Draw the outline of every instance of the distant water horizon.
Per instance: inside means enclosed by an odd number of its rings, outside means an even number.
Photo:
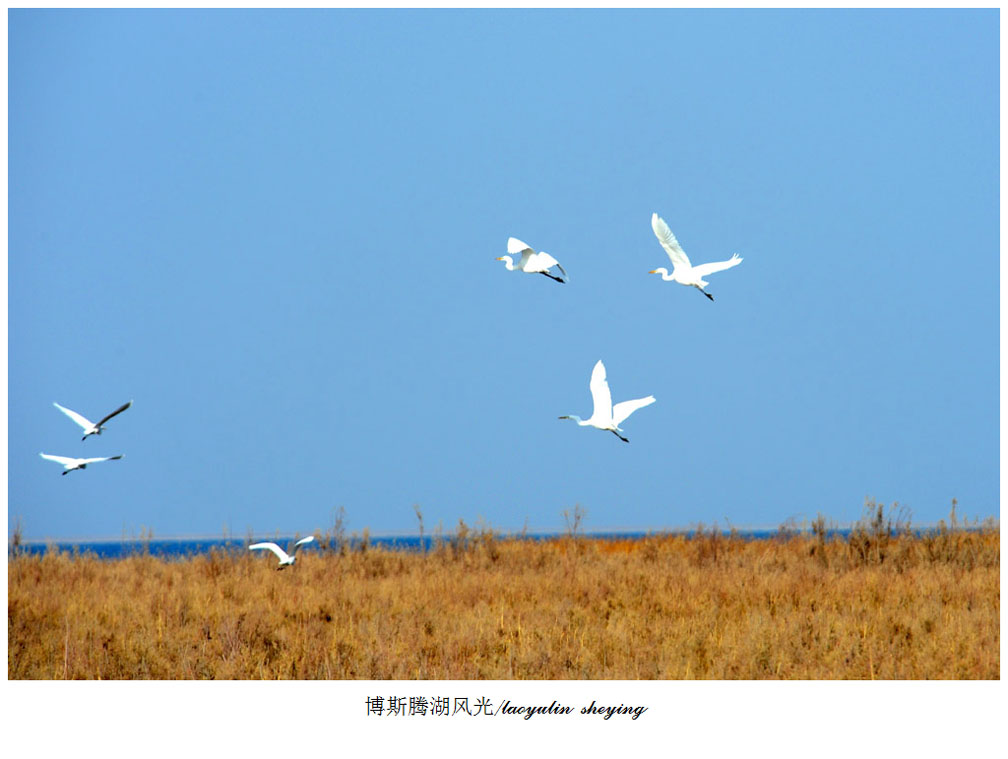
[[[53,552],[93,555],[102,559],[116,559],[139,555],[181,559],[217,551],[230,552],[244,552],[251,541],[270,540],[284,547],[299,535],[260,535],[249,537],[208,537],[122,538],[66,540],[22,540],[15,550],[14,541],[8,540],[8,556],[16,552],[37,555]],[[542,541],[573,537],[589,540],[639,540],[653,536],[681,536],[692,538],[699,534],[710,535],[714,532],[725,538],[733,535],[749,540],[764,540],[778,537],[805,536],[814,534],[811,526],[786,526],[772,528],[726,529],[695,528],[662,530],[578,532],[574,534],[568,531],[532,533],[520,532],[514,533],[494,532],[495,538]],[[440,543],[449,543],[457,538],[456,534],[394,535],[363,536],[355,533],[341,538],[349,550],[359,550],[366,543],[368,547],[410,551],[432,550]],[[305,550],[319,550],[317,546],[339,546],[340,538],[319,535],[314,545],[306,546]],[[829,527],[826,531],[827,538],[848,538],[855,528]],[[937,524],[910,528],[914,535],[921,536],[938,529]],[[479,532],[469,532],[468,540],[477,539]]]

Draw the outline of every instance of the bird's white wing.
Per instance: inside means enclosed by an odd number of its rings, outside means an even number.
[[[712,273],[718,272],[727,269],[731,268],[741,263],[743,259],[736,254],[733,254],[732,258],[728,260],[719,262],[714,262],[698,265],[692,269],[702,277]]]
[[[535,255],[534,260],[538,268],[541,267],[544,271],[554,266],[560,266],[557,260],[549,254],[544,252],[541,252]]]
[[[511,237],[508,241],[508,253],[512,255],[520,255],[520,258],[515,261],[515,267],[523,271],[527,270],[530,259],[534,260],[537,257],[535,251],[529,246],[516,238]],[[537,270],[533,268],[533,272]]]
[[[105,461],[122,459],[124,455],[115,455],[117,456],[80,459],[77,460],[82,464],[88,464],[101,462]]]
[[[53,405],[63,412],[66,415],[85,430],[92,428],[94,426],[91,421],[74,411],[64,407],[54,401]]]
[[[81,460],[70,457],[58,456],[41,453],[39,454],[42,458],[59,463],[64,466],[72,465],[79,462]]]
[[[600,359],[593,368],[590,383],[590,389],[593,400],[593,411],[592,418],[598,421],[609,421],[612,416],[612,406],[610,390],[606,378],[606,371],[603,363]]]
[[[110,419],[120,413],[128,409],[132,405],[133,401],[132,400],[108,414],[99,421],[96,426],[100,427],[102,425]]]
[[[613,421],[616,426],[619,426],[622,421],[629,417],[632,413],[638,409],[651,404],[656,400],[654,396],[649,396],[644,398],[626,401],[615,404],[612,409]]]
[[[565,270],[553,256],[545,252],[541,252],[532,256],[533,270],[547,272],[551,267],[556,267],[562,273],[565,278],[567,277]]]
[[[510,237],[508,240],[507,247],[508,253],[512,255],[525,254],[525,252],[534,253],[531,247],[516,238]]]
[[[677,240],[664,220],[655,213],[653,213],[652,220],[652,227],[655,234],[664,249],[674,267],[684,266],[689,267],[691,266],[690,262]]]
[[[264,542],[255,544],[249,546],[249,550],[256,550],[265,549],[272,552],[282,561],[286,561],[289,557],[287,553],[276,544],[272,542]]]
[[[294,554],[298,551],[299,547],[303,545],[314,541],[314,535],[310,535],[296,542],[294,546]]]

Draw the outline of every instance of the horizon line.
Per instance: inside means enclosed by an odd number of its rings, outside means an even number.
[[[216,534],[151,535],[147,536],[68,537],[21,538],[20,545],[55,543],[94,543],[174,541],[243,540],[250,535]],[[702,527],[705,531],[719,526],[716,521],[711,523],[697,522],[686,526],[649,528],[615,527],[576,531],[575,534],[583,536],[677,533],[695,532]],[[729,533],[733,530],[743,533],[794,530],[800,532],[810,532],[812,520],[805,520],[793,525],[786,522],[774,525],[730,525],[720,531]],[[491,528],[494,533],[502,537],[514,537],[522,534],[537,536],[563,536],[571,533],[570,529],[533,529],[526,527],[519,530],[499,530]],[[420,531],[402,532],[393,531],[376,533],[368,530],[368,538],[388,539],[421,537]],[[301,535],[300,531],[283,532],[275,530],[271,532],[253,530],[251,537],[272,537],[278,539],[289,539]],[[936,522],[924,523],[907,523],[909,527],[916,530],[936,527],[947,520],[941,519]],[[343,533],[346,539],[363,539],[363,530]],[[828,529],[844,529],[837,520],[829,520]],[[325,537],[325,532],[317,530],[304,533],[305,536],[318,534]],[[1000,528],[1000,517],[989,517],[996,527]],[[441,537],[448,538],[454,536],[455,532],[440,532]],[[433,538],[436,532],[424,532],[422,537]],[[851,527],[855,526],[860,520],[850,522]],[[8,544],[12,543],[12,536],[8,535]],[[478,531],[471,526],[471,532]],[[983,526],[979,523],[972,526]]]

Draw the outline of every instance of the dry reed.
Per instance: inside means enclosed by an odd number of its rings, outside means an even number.
[[[221,552],[173,561],[142,555],[111,561],[59,552],[11,556],[8,566],[8,678],[301,679],[680,679],[999,678],[999,530],[941,528],[920,537],[883,518],[879,520],[867,519],[846,538],[831,537],[820,518],[809,535],[782,528],[776,539],[750,540],[709,530],[695,536],[658,535],[638,540],[597,540],[576,535],[544,542],[501,538],[488,529],[461,527],[427,553],[349,547],[345,541],[321,540],[323,550],[303,552],[295,566],[279,573],[265,556]]]

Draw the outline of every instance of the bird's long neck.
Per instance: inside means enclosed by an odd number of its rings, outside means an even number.
[[[661,267],[655,270],[655,272],[660,274],[664,282],[665,281],[670,281],[674,279],[673,274],[670,274],[666,268]]]
[[[514,271],[515,267],[512,258],[509,256],[504,256],[500,258],[505,264],[507,271]]]

